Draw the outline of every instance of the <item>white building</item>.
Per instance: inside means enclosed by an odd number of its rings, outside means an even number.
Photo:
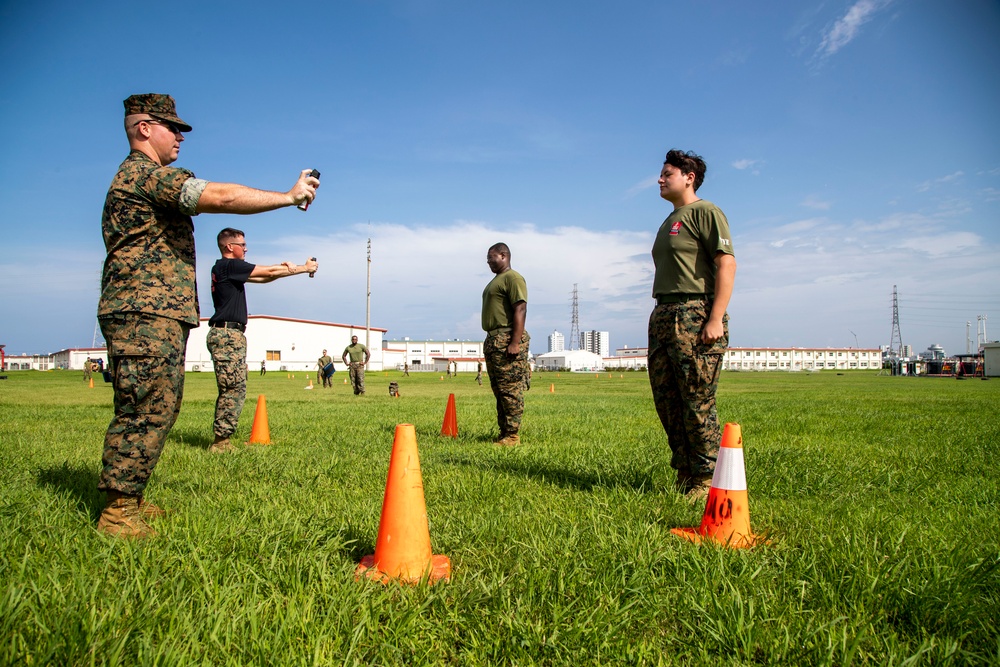
[[[5,370],[35,370],[44,371],[56,369],[67,370],[83,370],[84,364],[88,358],[95,361],[100,360],[107,368],[107,351],[105,347],[97,347],[93,348],[70,348],[49,354],[19,355],[5,355]]]
[[[599,355],[583,350],[565,350],[557,352],[550,352],[534,357],[535,368],[552,371],[563,369],[568,369],[574,372],[589,372],[600,371],[604,369],[604,361]]]
[[[396,368],[401,370],[405,362],[411,371],[435,371],[439,366],[443,370],[448,360],[459,362],[459,371],[475,370],[479,361],[484,361],[483,350],[483,341],[454,340],[413,340],[405,338],[401,340],[385,340],[383,354],[385,362],[384,368]]]
[[[876,348],[870,349],[848,348],[730,348],[725,353],[722,366],[724,370],[755,370],[759,371],[772,370],[794,371],[843,370],[869,370],[882,368],[882,351]]]
[[[265,360],[267,371],[317,371],[317,361],[325,348],[334,361],[335,367],[339,372],[346,369],[342,361],[343,350],[351,343],[351,336],[357,336],[361,344],[366,344],[366,328],[361,326],[261,315],[249,315],[247,327],[247,363],[251,371],[259,370],[261,362]],[[215,371],[205,342],[209,331],[208,320],[203,317],[200,326],[190,331],[186,352],[186,371]],[[371,354],[367,370],[376,371],[383,370],[382,339],[386,329],[372,327],[369,331],[367,345]]]
[[[582,350],[588,351],[603,357],[610,356],[610,336],[608,331],[600,331],[593,330],[580,333],[580,345]]]
[[[548,336],[548,352],[557,352],[565,350],[565,344],[564,335],[557,331],[553,331],[553,333]]]
[[[985,376],[990,377],[1000,377],[1000,342],[994,342],[983,345],[983,349]]]

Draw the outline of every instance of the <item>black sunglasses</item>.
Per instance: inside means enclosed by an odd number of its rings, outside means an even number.
[[[182,134],[184,131],[177,125],[168,121],[157,119],[141,119],[134,124],[133,127],[143,122],[150,124],[158,124],[163,126],[175,134]]]

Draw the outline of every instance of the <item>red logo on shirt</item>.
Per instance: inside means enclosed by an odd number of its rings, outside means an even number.
[[[682,225],[680,221],[675,221],[672,225],[669,234],[672,235],[678,235]]]

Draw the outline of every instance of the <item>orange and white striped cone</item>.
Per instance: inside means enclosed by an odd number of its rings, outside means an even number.
[[[745,469],[740,424],[726,423],[713,477],[701,525],[697,528],[692,527],[671,529],[671,533],[696,543],[711,542],[734,548],[748,548],[767,541],[762,537],[754,535],[751,530]]]

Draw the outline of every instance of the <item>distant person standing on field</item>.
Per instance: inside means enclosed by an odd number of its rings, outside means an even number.
[[[370,353],[368,349],[364,344],[359,344],[357,336],[352,336],[350,345],[346,347],[342,355],[342,359],[349,367],[349,373],[353,389],[355,395],[365,395],[365,367],[368,362],[370,357]]]
[[[262,360],[260,363],[260,376],[262,376],[266,375],[266,360]]]
[[[214,441],[208,450],[214,454],[234,450],[230,437],[236,430],[245,400],[247,377],[247,346],[245,334],[248,317],[245,283],[266,283],[296,274],[314,274],[319,266],[314,259],[308,259],[302,267],[290,262],[267,266],[245,262],[247,251],[246,239],[243,231],[227,227],[217,234],[217,243],[222,256],[213,266],[211,274],[211,292],[215,313],[210,319],[206,342],[213,361],[218,391],[213,425]]]
[[[325,388],[332,388],[332,379],[334,370],[332,365],[334,360],[327,354],[327,350],[325,348],[317,361],[318,372],[322,380],[322,386]]]
[[[694,153],[671,150],[667,153],[659,180],[660,196],[673,205],[673,210],[660,227],[652,248],[655,271],[652,293],[656,303],[649,320],[648,337],[648,370],[655,408],[665,430],[672,453],[671,466],[677,470],[677,489],[692,499],[704,497],[710,489],[721,438],[715,398],[724,353],[729,341],[727,308],[734,286],[736,264],[728,221],[720,208],[696,195],[707,170],[704,160]]]
[[[523,276],[510,268],[510,250],[505,243],[497,243],[487,251],[487,263],[495,276],[483,291],[482,326],[487,335],[484,344],[484,356],[492,390],[496,398],[497,420],[499,431],[498,445],[512,446],[521,443],[519,434],[524,408],[523,395],[529,375],[528,356],[530,337],[525,328],[527,295],[527,287]]]
[[[320,182],[303,169],[292,189],[285,193],[263,191],[235,184],[204,181],[188,170],[169,167],[177,158],[184,133],[193,129],[177,116],[174,99],[162,94],[133,95],[124,101],[124,127],[131,151],[119,168],[107,193],[102,219],[102,230],[107,253],[102,278],[98,318],[107,345],[109,365],[114,391],[114,416],[106,432],[98,489],[107,492],[107,502],[98,522],[98,531],[121,537],[141,537],[155,533],[144,520],[164,511],[143,500],[144,491],[180,409],[184,383],[185,350],[189,330],[200,323],[195,277],[195,245],[192,216],[202,213],[257,213],[312,201]]]

